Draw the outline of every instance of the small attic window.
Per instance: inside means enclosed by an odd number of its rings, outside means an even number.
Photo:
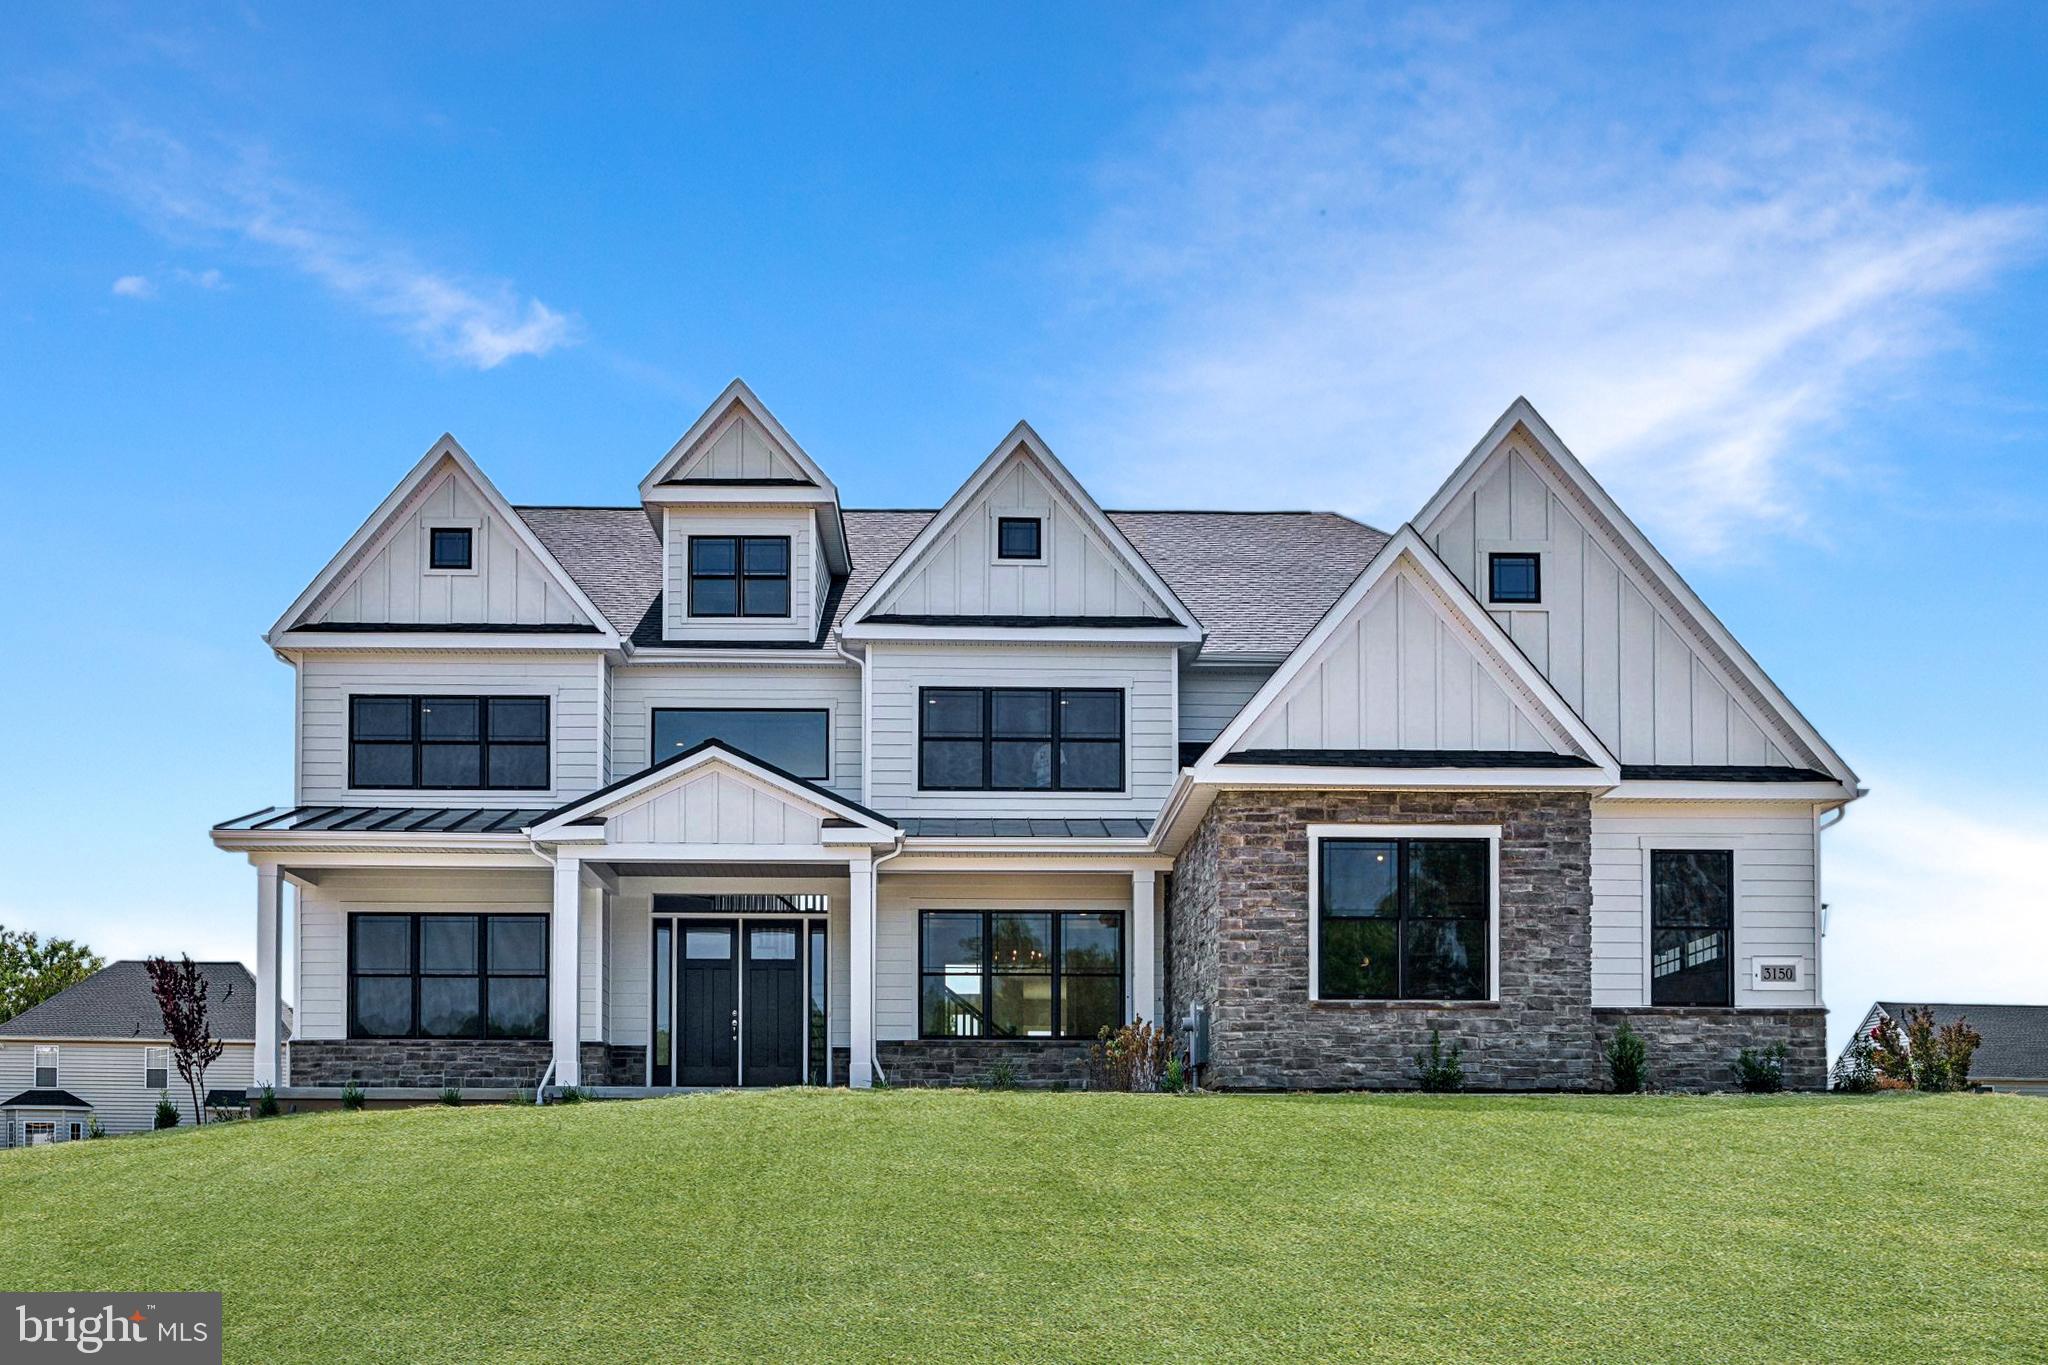
[[[1042,558],[1042,522],[1036,517],[1006,517],[998,518],[997,539],[998,558],[1005,560],[1037,560]]]
[[[473,568],[473,530],[468,527],[433,527],[430,532],[430,569],[465,571]]]
[[[1489,559],[1489,602],[1497,604],[1534,604],[1541,602],[1540,556],[1533,553],[1492,553]]]

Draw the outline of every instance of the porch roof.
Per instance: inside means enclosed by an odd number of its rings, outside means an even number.
[[[73,1109],[90,1110],[92,1106],[69,1091],[58,1089],[30,1089],[0,1103],[0,1109]]]
[[[213,826],[216,832],[268,831],[275,832],[337,832],[395,834],[405,833],[518,835],[548,813],[539,808],[413,807],[375,807],[326,803],[285,808],[269,807]]]
[[[1154,821],[1140,818],[1026,818],[904,817],[899,822],[906,836],[917,838],[1144,838],[1149,834]]]

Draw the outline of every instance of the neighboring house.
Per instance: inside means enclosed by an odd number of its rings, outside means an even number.
[[[1661,1083],[1719,1087],[1740,1045],[1786,1042],[1796,1084],[1824,1083],[1819,836],[1826,817],[1860,795],[1855,776],[1526,404],[1519,399],[1415,518],[1389,535],[1328,512],[1104,511],[1026,424],[1019,424],[939,510],[846,510],[831,478],[736,380],[616,507],[511,506],[452,437],[439,439],[274,625],[266,642],[294,670],[297,725],[292,801],[219,824],[212,839],[255,864],[259,997],[275,1002],[288,953],[298,985],[292,1078],[309,1099],[353,1079],[368,1088],[620,1086],[982,1081],[999,1060],[1027,1083],[1078,1081],[1097,1031],[1126,1019],[1206,1018],[1208,1083],[1244,1087],[1402,1086],[1432,1027],[1463,1043],[1473,1084],[1500,1088],[1600,1088],[1603,1043],[1624,1017],[1648,1037]],[[259,1032],[255,1079],[276,1079],[275,1039]]]
[[[0,1147],[80,1138],[94,1116],[109,1134],[151,1130],[159,1096],[167,1092],[186,1123],[194,1121],[190,1090],[175,1068],[144,962],[122,959],[0,1024],[0,1098]],[[206,1074],[207,1091],[231,1091],[237,1104],[252,1082],[257,984],[240,962],[197,963],[207,983],[210,1028],[227,1046]]]
[[[1908,1010],[1930,1009],[1937,1030],[1962,1018],[1980,1035],[1982,1041],[1972,1060],[1970,1084],[1999,1091],[2048,1096],[2048,1005],[1957,1004],[1875,1001],[1850,1041],[1868,1038],[1881,1019],[1888,1017],[1904,1032]],[[1848,1055],[1846,1046],[1838,1064]]]

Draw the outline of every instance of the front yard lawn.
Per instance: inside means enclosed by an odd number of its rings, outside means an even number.
[[[2012,1098],[1139,1097],[1085,1094],[784,1091],[530,1109],[483,1107],[316,1115],[0,1154],[0,1290],[225,1290],[229,1360],[429,1361],[893,1356],[1037,1359],[1376,1355],[1405,1360],[1835,1360],[2040,1357],[2048,1338],[2048,1103]]]

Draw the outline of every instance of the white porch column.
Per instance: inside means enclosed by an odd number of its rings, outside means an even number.
[[[1157,1025],[1156,948],[1156,921],[1155,896],[1157,873],[1148,869],[1133,871],[1130,922],[1131,986],[1130,1009],[1132,1020],[1145,1019]]]
[[[581,863],[574,855],[560,854],[555,864],[552,913],[550,921],[549,999],[550,1030],[556,1085],[571,1086],[580,1085],[579,1058],[580,1016],[577,998],[580,974],[579,952],[581,935]]]
[[[281,994],[281,897],[282,877],[277,866],[265,864],[256,866],[258,882],[256,940],[255,1042],[252,1079],[256,1087],[276,1086],[281,1083],[279,1030]]]
[[[875,1039],[874,1002],[875,972],[875,879],[871,856],[864,850],[849,861],[849,1010],[850,1056],[847,1084],[856,1089],[872,1086]]]

